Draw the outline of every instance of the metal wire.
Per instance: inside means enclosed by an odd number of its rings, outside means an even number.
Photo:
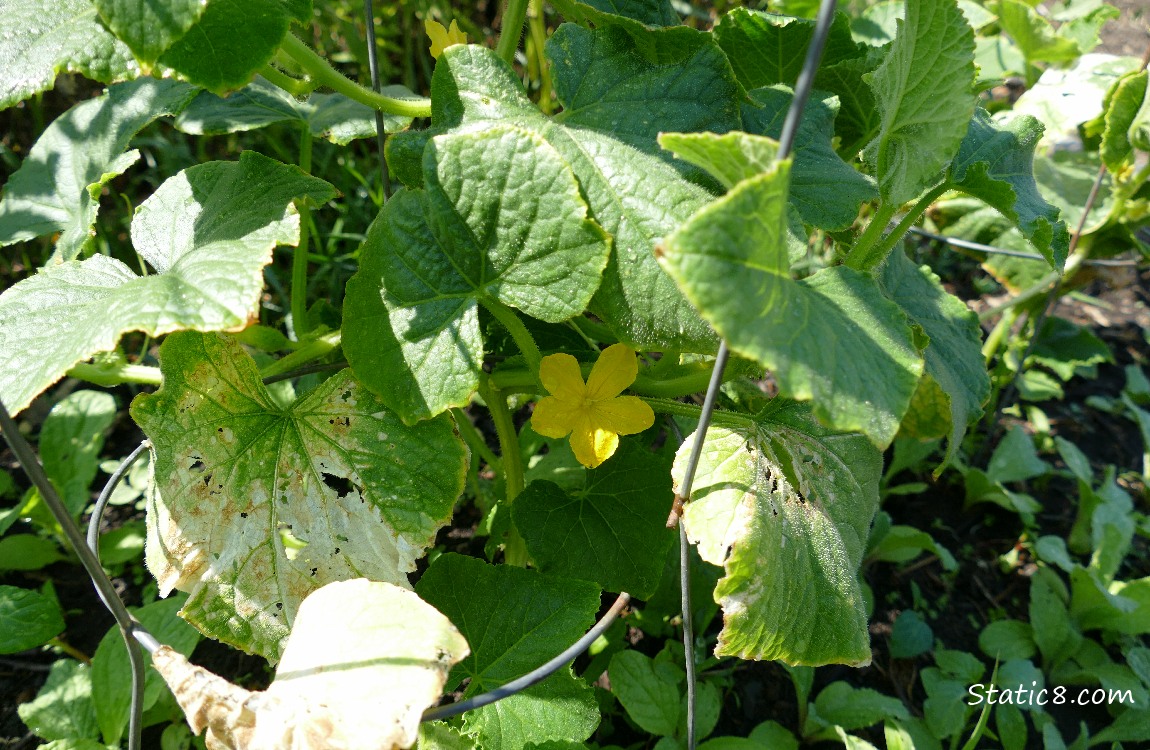
[[[446,718],[493,703],[523,690],[542,681],[588,648],[612,623],[630,600],[630,594],[622,592],[608,611],[585,635],[557,656],[531,672],[488,692],[463,701],[430,709],[423,714],[421,721],[432,721]]]
[[[42,500],[52,513],[92,581],[99,597],[114,617],[123,635],[133,673],[132,702],[129,731],[129,750],[141,750],[141,716],[144,664],[137,639],[142,633],[154,644],[155,640],[128,611],[89,545],[48,478],[35,452],[19,431],[4,405],[0,401],[0,431],[16,455],[24,471],[38,491]]]
[[[837,5],[836,0],[822,0],[815,25],[815,29],[801,70],[796,81],[793,97],[780,134],[778,159],[787,158],[791,151],[801,118],[812,89],[815,73],[819,65]],[[668,524],[676,524],[683,504],[690,499],[694,479],[729,355],[728,343],[724,339],[720,344],[695,435],[695,439]],[[695,750],[696,702],[695,698],[693,624],[691,618],[689,563],[685,548],[686,540],[685,530],[680,529],[682,570],[681,575],[681,589],[684,647],[688,678],[687,749]]]
[[[377,94],[381,93],[381,84],[379,71],[377,43],[374,28],[374,20],[372,0],[364,0],[364,14],[366,26],[366,36],[371,82],[373,91]],[[377,147],[380,166],[382,191],[382,202],[385,204],[390,193],[390,179],[385,154],[386,134],[383,113],[376,108],[375,113],[377,132]]]
[[[947,236],[928,231],[918,227],[912,227],[908,230],[914,234],[955,247],[967,249],[992,255],[999,255],[1046,262],[1045,257],[1037,253],[999,248],[985,244]],[[1140,261],[1132,259],[1088,259],[1083,261],[1083,265],[1106,267],[1130,267],[1139,265]]]

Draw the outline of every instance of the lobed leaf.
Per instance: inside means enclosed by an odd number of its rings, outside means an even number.
[[[904,312],[883,295],[873,278],[843,267],[828,268],[800,281],[791,280],[783,224],[790,160],[778,162],[773,170],[747,180],[699,212],[665,241],[660,261],[703,315],[737,352],[772,370],[782,395],[801,400],[813,400],[818,419],[837,430],[861,430],[878,446],[885,447],[893,438],[913,394],[924,365]]]
[[[714,351],[716,339],[651,255],[656,242],[708,201],[712,196],[679,173],[659,151],[655,138],[661,130],[725,132],[739,127],[738,100],[742,93],[723,54],[708,37],[688,29],[633,32],[643,38],[677,30],[693,36],[691,44],[666,45],[678,55],[666,59],[635,42],[635,36],[616,26],[592,31],[564,24],[549,41],[547,49],[556,89],[568,111],[554,119],[547,118],[530,102],[516,74],[493,53],[474,46],[449,49],[438,61],[432,87],[433,133],[481,130],[499,124],[513,124],[546,139],[570,165],[594,218],[613,239],[613,251],[590,309],[632,348],[670,348],[689,351]],[[419,185],[422,176],[415,169],[429,136],[405,132],[389,141],[389,164],[407,185]]]
[[[349,281],[345,306],[344,351],[364,383],[409,422],[437,415],[448,407],[464,405],[478,385],[484,348],[478,331],[478,304],[508,304],[546,322],[561,322],[582,313],[598,286],[610,247],[601,229],[589,218],[576,181],[562,157],[539,137],[515,127],[499,126],[480,133],[438,136],[427,148],[423,156],[425,189],[402,192],[389,200],[370,229],[362,250],[360,271]]]
[[[139,151],[127,150],[130,142],[140,130],[158,118],[178,113],[196,92],[192,87],[173,81],[142,78],[112,86],[101,96],[75,105],[45,129],[19,168],[7,182],[0,205],[0,246],[49,234],[60,233],[51,262],[72,261],[79,255],[93,233],[102,188],[138,160]]]
[[[107,28],[129,47],[139,62],[149,67],[175,42],[182,37],[202,16],[208,4],[205,0],[92,0]]]
[[[183,332],[167,337],[160,352],[165,384],[154,394],[137,396],[130,413],[152,443],[156,490],[148,499],[147,563],[164,595],[176,588],[191,594],[180,614],[207,635],[276,660],[304,597],[327,583],[364,576],[402,586],[440,527],[449,520],[455,500],[462,490],[468,454],[447,416],[408,428],[345,369],[287,407],[277,404],[262,384],[256,365],[238,344],[222,336]],[[286,549],[285,534],[303,544],[303,549]]]
[[[128,48],[114,37],[98,22],[96,9],[89,0],[13,0],[5,3],[4,11],[0,16],[0,111],[37,93],[52,88],[56,75],[65,72],[75,72],[105,84],[136,77],[139,70]]]
[[[263,285],[262,268],[270,261],[273,246],[298,242],[298,217],[290,202],[295,199],[323,202],[335,195],[329,184],[253,152],[244,152],[238,162],[210,162],[192,167],[167,180],[138,210],[131,226],[135,250],[158,272],[141,278],[119,261],[103,255],[50,266],[0,294],[0,396],[13,413],[21,411],[39,393],[63,376],[69,368],[97,353],[114,349],[123,333],[137,329],[154,336],[181,329],[232,330],[244,328],[256,313]],[[58,336],[58,326],[68,329],[69,336]]]
[[[512,505],[513,520],[541,572],[592,581],[608,591],[626,591],[641,599],[648,599],[657,589],[674,535],[667,530],[663,521],[673,499],[665,478],[670,468],[670,458],[651,452],[632,440],[624,440],[617,455],[597,469],[585,472],[579,486],[565,489],[545,479],[531,482]]]
[[[887,203],[900,204],[914,199],[925,189],[938,181],[939,175],[958,151],[976,103],[971,90],[975,78],[973,32],[954,0],[921,0],[908,4],[905,20],[899,22],[899,32],[882,64],[870,76],[869,81],[882,114],[880,132],[867,148],[868,160],[874,164],[882,199]]]
[[[947,181],[956,188],[977,197],[996,209],[1015,225],[1052,266],[1060,269],[1064,264],[1069,246],[1069,233],[1058,209],[1043,199],[1034,176],[1034,150],[1044,131],[1043,125],[1030,115],[1020,115],[1002,122],[993,120],[985,110],[978,108],[947,174]]]
[[[708,430],[691,495],[683,520],[687,534],[704,560],[724,567],[725,574],[713,592],[725,615],[715,655],[732,655],[747,659],[780,659],[789,664],[818,665],[836,662],[862,666],[871,660],[866,614],[857,578],[871,521],[878,507],[878,485],[882,464],[881,453],[861,435],[836,433],[819,425],[804,405],[790,404],[759,414],[752,425],[737,429],[713,426]],[[671,476],[678,487],[697,432],[681,445]]]

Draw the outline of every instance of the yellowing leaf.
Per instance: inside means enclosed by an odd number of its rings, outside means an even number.
[[[411,747],[416,741],[422,712],[438,701],[450,668],[470,653],[465,639],[444,615],[408,590],[386,583],[358,579],[329,584],[311,594],[303,603],[271,686],[264,692],[250,692],[194,664],[166,646],[154,653],[152,662],[165,679],[197,735],[206,729],[205,743],[209,750],[390,750]]]

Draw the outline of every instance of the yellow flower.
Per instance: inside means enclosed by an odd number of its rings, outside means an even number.
[[[453,20],[450,25],[450,30],[436,21],[427,18],[425,22],[425,32],[432,42],[430,52],[433,58],[438,58],[445,48],[457,44],[467,44],[467,35],[459,29],[457,22]]]
[[[532,428],[540,434],[552,438],[561,438],[570,434],[570,444],[577,459],[586,467],[595,468],[612,456],[618,446],[618,436],[638,433],[650,427],[654,421],[654,412],[645,402],[635,396],[618,396],[637,378],[638,370],[634,352],[623,344],[616,344],[604,349],[584,384],[577,359],[567,354],[553,354],[542,359],[540,370],[541,382],[551,395],[540,400],[533,411]]]

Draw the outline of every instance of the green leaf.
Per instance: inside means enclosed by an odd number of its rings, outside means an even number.
[[[461,731],[443,722],[435,721],[420,723],[418,742],[416,746],[421,750],[475,750],[476,746],[474,740],[462,734]]]
[[[649,26],[676,26],[680,24],[681,20],[674,10],[669,0],[583,0],[578,4],[589,6],[597,10],[635,20]]]
[[[904,310],[912,324],[920,328],[931,339],[924,352],[925,371],[945,393],[948,402],[950,422],[948,447],[943,466],[948,463],[960,446],[968,425],[977,421],[990,394],[990,383],[981,352],[982,331],[977,317],[964,302],[946,291],[937,275],[927,266],[917,267],[902,251],[895,251],[889,256],[880,273],[880,282],[888,295]]]
[[[923,703],[923,711],[926,724],[933,736],[939,738],[946,738],[959,732],[963,727],[970,709],[968,702],[971,698],[966,684],[962,681],[946,678],[938,668],[926,668],[921,673],[921,680],[927,696]]]
[[[846,229],[856,219],[860,204],[879,197],[874,181],[843,161],[833,149],[834,123],[838,110],[838,101],[835,97],[821,98],[815,96],[808,101],[795,136],[789,197],[805,223],[829,230]],[[784,121],[794,95],[789,89],[776,86],[748,92],[752,102],[742,107],[745,130],[777,139],[781,134]]]
[[[1018,0],[999,0],[993,8],[999,17],[999,24],[1003,31],[1011,37],[1029,63],[1040,62],[1066,63],[1075,60],[1081,53],[1075,42],[1056,33],[1048,20],[1039,15],[1036,10],[1029,5]]]
[[[1071,572],[1071,615],[1080,630],[1084,631],[1096,629],[1132,635],[1150,634],[1150,577],[1107,583],[1101,581],[1099,571],[1078,568]]]
[[[882,115],[880,133],[868,147],[868,161],[874,164],[882,199],[889,204],[901,204],[914,199],[925,189],[936,183],[942,171],[958,151],[974,108],[975,100],[971,90],[975,78],[973,33],[954,0],[922,0],[908,4],[906,18],[899,23],[899,32],[886,58],[869,79]]]
[[[735,8],[716,24],[714,32],[715,40],[726,54],[740,83],[748,90],[778,84],[793,86],[804,63],[806,52],[814,32],[814,21],[742,8]],[[849,16],[840,12],[836,14],[831,26],[823,53],[822,64],[830,66],[849,59],[860,57],[864,52],[851,36]]]
[[[875,690],[864,688],[855,688],[843,681],[837,681],[830,684],[819,693],[814,704],[820,718],[833,725],[839,726],[846,730],[859,729],[872,725],[889,718],[904,719],[909,718],[909,713],[904,705],[896,698],[883,695]]]
[[[139,207],[132,223],[132,237],[136,250],[157,272],[140,278],[124,264],[104,255],[53,265],[0,294],[0,327],[5,339],[0,349],[0,396],[13,414],[24,408],[36,395],[64,375],[69,368],[96,353],[114,349],[124,331],[140,330],[154,336],[181,329],[242,330],[256,314],[263,285],[262,271],[277,244],[296,244],[299,234],[299,218],[290,202],[299,198],[321,203],[334,197],[334,189],[326,183],[249,150],[236,162],[211,162],[194,166],[169,179]],[[67,328],[69,336],[59,336],[60,327]]]
[[[991,457],[986,474],[992,482],[1007,483],[1027,480],[1044,474],[1050,471],[1050,467],[1038,456],[1031,437],[1018,425],[1014,425],[1009,430],[997,447]]]
[[[1032,637],[1042,656],[1045,664],[1053,666],[1072,656],[1083,638],[1072,623],[1068,611],[1068,593],[1062,581],[1051,568],[1040,568],[1031,579],[1029,613],[1031,623],[1037,623],[1039,627],[1032,627]],[[1012,683],[1005,681],[1005,675],[1000,675],[1007,686]]]
[[[91,236],[99,207],[100,192],[106,184],[136,162],[140,154],[135,150],[127,150],[131,139],[142,129],[157,118],[177,113],[194,94],[194,89],[179,82],[142,78],[110,87],[101,97],[82,102],[71,108],[45,129],[20,167],[7,182],[0,206],[0,246],[48,234],[61,233],[52,259],[70,261],[77,257]]]
[[[0,586],[0,620],[6,624],[0,636],[0,654],[17,653],[40,645],[64,631],[65,625],[60,606],[55,599],[35,591],[12,586]]]
[[[919,556],[922,552],[929,551],[938,556],[944,569],[949,571],[958,570],[958,563],[950,552],[936,541],[929,533],[910,526],[894,525],[875,544],[868,552],[869,559],[901,563],[909,562]]]
[[[599,588],[587,582],[547,575],[515,567],[489,565],[478,559],[448,553],[436,558],[417,584],[416,593],[454,622],[471,646],[472,654],[455,668],[448,686],[453,688],[463,678],[471,678],[466,694],[476,694],[503,684],[536,668],[577,640],[593,624],[599,605]]]
[[[1033,361],[1051,370],[1063,380],[1068,380],[1085,368],[1090,366],[1114,361],[1113,355],[1106,343],[1087,328],[1057,316],[1048,316],[1044,322],[1032,353]]]
[[[598,588],[592,584],[504,565],[493,566],[476,559],[449,553],[436,558],[417,584],[416,592],[452,620],[467,639],[473,653],[453,670],[447,687],[451,688],[465,677],[471,678],[465,694],[472,695],[492,689],[539,667],[578,639],[593,624],[599,605]],[[566,668],[533,688],[468,714],[464,730],[479,737],[480,746],[519,749],[526,743],[567,739],[580,742],[591,735],[599,721],[592,691]]]
[[[513,521],[527,544],[528,551],[542,572],[593,581],[607,591],[626,591],[641,599],[647,599],[656,591],[662,575],[667,552],[675,537],[663,522],[673,497],[665,478],[670,469],[670,455],[652,453],[634,440],[623,440],[617,455],[600,467],[584,473],[584,483],[567,491],[550,481],[533,481],[512,503]]]
[[[633,721],[644,731],[655,735],[674,736],[676,732],[681,694],[676,680],[666,674],[659,673],[650,658],[636,651],[625,649],[612,657],[608,671],[612,691]]]
[[[1147,85],[1150,75],[1144,69],[1122,77],[1107,94],[1103,116],[1104,127],[1098,153],[1107,168],[1118,175],[1129,168],[1133,161],[1134,154],[1131,136],[1139,133],[1140,127],[1136,121],[1148,106]]]
[[[10,534],[0,540],[0,571],[23,570],[29,571],[38,569],[67,558],[62,553],[58,543],[52,539],[31,534]]]
[[[988,656],[999,661],[1014,659],[1029,659],[1037,652],[1034,640],[1034,632],[1030,623],[1008,619],[993,622],[987,625],[979,635],[979,648]]]
[[[262,128],[275,123],[295,123],[307,127],[314,137],[321,137],[339,145],[345,145],[356,139],[372,137],[376,134],[375,111],[365,105],[340,94],[314,94],[304,101],[300,101],[282,89],[258,77],[251,84],[223,99],[209,92],[202,92],[176,117],[175,126],[184,132],[198,135],[241,132]],[[410,125],[412,119],[384,113],[384,131],[391,133],[401,131]],[[387,96],[401,98],[415,96],[405,86],[394,85],[385,87],[380,91]]]
[[[804,406],[791,404],[756,416],[754,424],[738,430],[713,425],[708,433],[684,520],[689,538],[698,545],[701,558],[724,566],[726,574],[715,589],[715,598],[724,608],[724,624],[715,653],[758,659],[781,659],[790,664],[818,665],[829,663],[866,664],[870,657],[866,615],[857,578],[869,527],[877,507],[881,457],[879,451],[861,435],[836,434],[818,425]],[[681,445],[672,474],[678,486],[695,436]]]
[[[106,392],[80,390],[70,394],[55,405],[44,422],[38,440],[39,453],[46,473],[53,482],[73,517],[78,517],[91,500],[90,488],[99,468],[99,455],[103,447],[105,434],[115,421],[117,410],[115,399]]]
[[[101,640],[92,658],[91,675],[93,690],[100,698],[95,703],[96,718],[104,741],[111,745],[119,745],[125,729],[128,725],[131,699],[132,671],[120,629],[114,625]],[[189,656],[201,637],[197,631],[176,615],[187,597],[179,596],[155,602],[133,611],[134,616],[158,641],[185,656]],[[143,700],[144,711],[152,707],[167,688],[158,672],[149,663],[146,667]]]
[[[1014,224],[1053,267],[1061,269],[1065,261],[1069,245],[1069,233],[1064,222],[1059,219],[1059,210],[1041,197],[1033,173],[1034,150],[1045,129],[1040,122],[1029,115],[1015,116],[1004,122],[992,120],[989,113],[979,107],[975,113],[957,154],[948,171],[948,182],[956,188],[979,198],[995,208]]]
[[[96,10],[88,0],[14,0],[6,4],[0,21],[0,111],[32,95],[51,88],[58,73],[75,72],[105,84],[134,77],[140,72],[128,48],[116,39],[98,22]]]
[[[163,52],[184,35],[200,18],[208,4],[202,0],[93,0],[104,24],[131,49],[137,60],[145,66],[151,66]]]
[[[820,65],[815,80],[816,89],[834,94],[839,98],[840,106],[835,122],[836,132],[843,141],[839,151],[852,160],[857,156],[862,147],[876,135],[881,125],[881,118],[874,93],[864,79],[883,61],[884,49],[873,49],[862,57],[847,59],[832,65]]]
[[[890,654],[892,658],[913,658],[931,650],[934,641],[932,629],[915,610],[906,610],[899,614],[893,625],[890,643]]]
[[[186,332],[168,336],[159,352],[165,385],[154,394],[136,397],[130,413],[152,442],[157,494],[149,498],[147,563],[164,594],[175,588],[191,593],[181,615],[207,635],[275,659],[303,598],[328,582],[362,576],[406,586],[407,576],[446,521],[462,488],[467,461],[465,448],[446,417],[408,428],[345,369],[291,405],[279,406],[263,386],[256,366],[239,345],[223,337]],[[286,532],[307,545],[289,556],[281,535]]]
[[[634,347],[706,352],[715,350],[715,337],[659,266],[653,255],[654,245],[712,197],[669,165],[670,155],[661,155],[655,140],[660,131],[727,131],[739,128],[739,88],[721,51],[704,35],[699,42],[694,31],[681,28],[696,41],[678,47],[677,55],[657,64],[644,57],[633,38],[615,27],[592,32],[565,24],[547,44],[553,78],[566,112],[554,119],[544,117],[528,98],[517,75],[489,50],[460,46],[446,51],[438,61],[432,87],[433,133],[458,130],[481,130],[502,123],[515,124],[545,138],[570,164],[595,220],[613,237],[613,251],[591,309],[626,343]],[[404,133],[390,139],[388,154],[393,171],[408,185],[418,185],[422,177],[416,169],[428,134]]]
[[[567,741],[578,743],[589,738],[598,726],[600,718],[594,690],[572,674],[569,667],[552,675],[541,683],[509,697],[467,713],[463,721],[464,731],[477,738],[480,747],[520,750],[528,746],[553,741]]]
[[[98,737],[89,667],[70,659],[60,659],[53,663],[47,679],[34,700],[18,705],[17,712],[20,718],[36,736],[47,740],[85,739]]]
[[[158,58],[159,63],[174,70],[189,82],[220,95],[248,84],[255,73],[270,61],[288,30],[292,17],[280,0],[211,0],[195,23]]]
[[[406,420],[415,421],[467,403],[479,383],[483,351],[478,329],[478,304],[510,305],[547,322],[561,322],[582,313],[598,286],[610,247],[602,231],[588,216],[577,182],[562,157],[541,138],[515,127],[496,127],[481,133],[438,136],[424,152],[425,190],[406,191],[389,200],[372,226],[362,249],[360,270],[348,285],[343,344],[350,363],[366,384]]]
[[[883,295],[873,278],[844,267],[827,268],[799,282],[790,279],[789,261],[782,238],[789,161],[783,161],[771,171],[745,181],[697,213],[664,242],[660,261],[694,304],[735,351],[772,370],[782,395],[802,400],[813,399],[819,420],[839,430],[861,430],[880,447],[891,443],[924,367],[904,313]]]
[[[1024,750],[1028,732],[1025,718],[1019,708],[1012,704],[1000,704],[995,706],[994,714],[995,718],[995,726],[1004,750]]]

